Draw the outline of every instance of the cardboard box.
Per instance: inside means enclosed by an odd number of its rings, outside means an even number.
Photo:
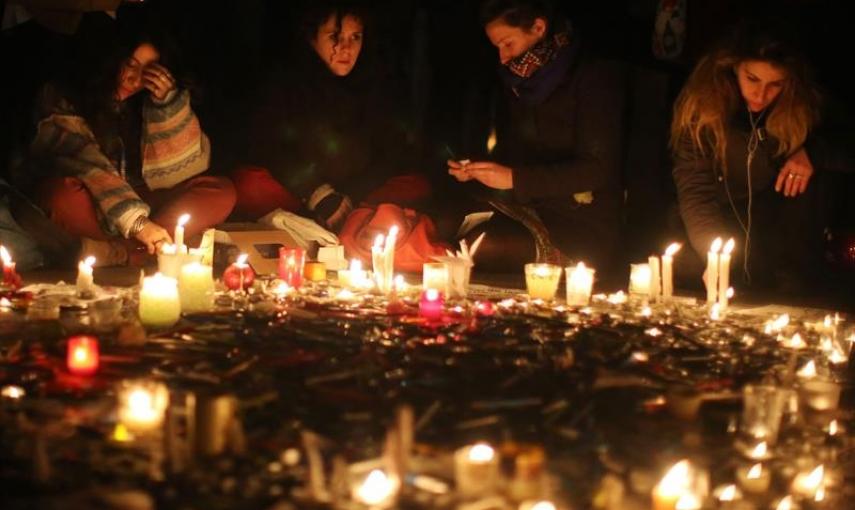
[[[260,275],[273,274],[278,274],[278,260],[279,248],[284,246],[290,248],[299,247],[288,233],[259,223],[224,223],[216,229],[227,236],[221,236],[219,240],[236,245],[240,252],[248,254],[248,262],[256,273]]]

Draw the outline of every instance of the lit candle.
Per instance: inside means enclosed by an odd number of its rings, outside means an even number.
[[[733,484],[728,484],[730,485],[723,486],[716,489],[713,494],[720,503],[731,502],[736,501],[742,499],[743,496],[740,490]]]
[[[378,234],[375,238],[374,244],[372,246],[372,267],[378,288],[382,291],[383,287],[383,282],[386,266],[384,253],[385,255],[384,244],[385,236],[382,234]]]
[[[423,263],[423,280],[422,285],[424,289],[437,289],[445,295],[449,295],[449,267],[444,263],[435,262],[431,263]]]
[[[139,296],[139,314],[141,322],[145,325],[157,327],[167,327],[176,323],[180,317],[181,307],[176,279],[157,273],[153,276],[144,278],[142,287]]]
[[[326,280],[326,265],[322,262],[315,262],[311,261],[305,263],[303,275],[306,280],[316,282]]]
[[[0,390],[0,396],[15,401],[19,400],[26,395],[26,391],[22,387],[15,385],[5,385]]]
[[[681,244],[677,243],[673,243],[669,245],[661,259],[662,263],[662,296],[665,301],[670,301],[673,296],[673,257],[681,248]]]
[[[241,254],[234,263],[229,266],[224,272],[223,276],[223,280],[226,286],[231,290],[243,291],[251,287],[254,281],[255,273],[247,262],[248,254]]]
[[[439,290],[430,288],[423,291],[419,304],[419,313],[421,317],[430,320],[436,320],[441,319],[444,305],[444,299],[442,294]]]
[[[750,458],[757,460],[762,460],[768,458],[768,447],[766,441],[760,441],[748,454]]]
[[[358,502],[368,506],[373,509],[381,509],[388,508],[394,505],[397,494],[400,487],[400,483],[396,477],[388,475],[382,469],[373,469],[362,482],[352,488],[352,498]]]
[[[118,419],[128,429],[138,433],[156,430],[163,422],[164,414],[169,402],[169,394],[166,386],[161,383],[149,381],[125,381],[121,386],[118,392]]]
[[[387,293],[391,291],[392,282],[394,271],[395,252],[399,228],[396,224],[390,228],[386,238],[383,253],[383,270],[381,278],[380,292]]]
[[[784,497],[777,501],[777,502],[774,506],[774,510],[793,510],[798,507],[796,507],[792,497],[788,495]]]
[[[525,501],[520,504],[519,510],[558,510],[554,503],[549,501],[541,500],[539,501]]]
[[[718,300],[724,312],[727,307],[727,294],[729,287],[729,276],[730,270],[731,254],[735,246],[735,241],[731,237],[724,246],[719,257],[718,288]]]
[[[595,269],[586,267],[583,262],[579,262],[575,267],[569,267],[565,268],[566,280],[566,301],[568,306],[586,306],[589,304],[595,273]]]
[[[812,499],[816,497],[817,492],[824,484],[824,465],[819,465],[809,473],[801,473],[797,474],[792,483],[792,491],[803,497]]]
[[[352,259],[350,265],[349,269],[343,270],[339,270],[338,277],[340,285],[345,288],[357,288],[366,286],[364,280],[367,279],[366,272],[362,268],[362,262],[358,259]]]
[[[299,288],[302,284],[305,260],[305,253],[303,249],[299,248],[290,248],[282,247],[279,251],[278,272],[279,278],[287,283],[294,288]]]
[[[729,300],[733,297],[734,293],[734,289],[730,286],[723,295],[719,299],[720,310],[723,312],[728,308],[729,304]]]
[[[699,510],[703,507],[699,497],[692,493],[685,493],[680,496],[675,505],[675,510]]]
[[[683,460],[671,467],[667,473],[653,489],[652,496],[653,510],[675,510],[677,502],[679,501],[680,497],[689,492],[689,461]]]
[[[7,286],[13,289],[19,289],[22,283],[21,278],[16,271],[16,263],[12,260],[11,255],[5,246],[0,246],[0,259],[2,259],[4,276],[3,283]]]
[[[185,226],[190,219],[190,214],[184,214],[179,217],[176,225],[174,233],[174,242],[178,253],[187,253],[187,246],[184,244]]]
[[[86,376],[94,374],[97,370],[99,366],[99,352],[98,341],[95,337],[84,335],[80,335],[69,338],[67,348],[67,367],[70,373],[75,375]]]
[[[737,468],[736,473],[737,480],[741,486],[746,492],[754,494],[761,494],[767,491],[771,482],[771,472],[763,467],[760,463],[749,466],[741,466]]]
[[[714,321],[717,321],[721,319],[720,303],[716,302],[714,303],[713,303],[710,309],[710,319]]]
[[[719,266],[719,254],[722,244],[721,238],[716,238],[713,242],[707,256],[706,278],[707,300],[707,304],[711,305],[716,302],[719,274],[718,276]]]
[[[651,274],[651,269],[649,264],[631,264],[631,269],[629,291],[630,295],[642,295],[646,296],[650,294],[650,287],[652,279]]]
[[[802,379],[807,379],[816,378],[817,374],[815,363],[813,360],[810,360],[797,372],[797,376]]]
[[[650,282],[649,287],[651,300],[658,300],[661,292],[661,284],[660,261],[659,257],[655,256],[648,256],[648,263],[650,270]]]
[[[493,302],[488,300],[478,301],[475,304],[476,313],[481,316],[492,316],[495,312],[495,308]]]
[[[838,409],[841,391],[841,385],[829,379],[813,377],[802,381],[799,388],[799,392],[801,399],[807,407],[815,411],[821,412],[832,411]]]
[[[524,266],[526,281],[528,295],[533,299],[541,299],[545,301],[553,300],[560,282],[562,268],[556,265],[540,263],[529,263]]]
[[[93,272],[93,267],[96,261],[95,256],[89,256],[84,260],[79,262],[78,267],[78,271],[76,283],[76,287],[78,295],[92,295],[94,283]]]
[[[454,465],[455,479],[458,491],[465,499],[489,495],[496,490],[499,479],[499,459],[495,450],[490,446],[484,443],[479,443],[474,445],[462,447],[454,452]]]
[[[193,262],[182,266],[178,284],[181,307],[183,312],[190,313],[209,311],[212,308],[214,299],[214,283],[212,273],[212,267],[198,262]]]

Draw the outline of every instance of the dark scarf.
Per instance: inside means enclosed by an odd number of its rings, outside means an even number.
[[[568,21],[566,29],[540,41],[531,48],[502,67],[500,71],[504,82],[520,100],[533,105],[542,103],[559,85],[573,61],[579,46],[577,37],[571,38],[572,28]]]

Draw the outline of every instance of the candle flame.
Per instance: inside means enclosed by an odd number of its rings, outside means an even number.
[[[95,257],[90,255],[83,260],[83,265],[86,266],[91,269],[94,265],[96,261]]]
[[[735,246],[735,242],[733,238],[730,238],[724,246],[722,250],[722,253],[728,255],[732,252]]]
[[[726,501],[734,501],[737,497],[737,489],[735,485],[731,484],[722,489],[718,497],[719,501],[725,502]]]
[[[485,463],[490,462],[494,458],[495,452],[493,448],[486,444],[482,443],[478,443],[469,449],[468,457],[471,462],[478,463]]]
[[[352,259],[350,265],[351,277],[356,276],[355,272],[361,272],[362,270],[362,264],[361,260],[357,259]]]
[[[395,275],[393,282],[394,288],[397,290],[404,290],[408,287],[404,279],[403,275],[397,274],[399,275]]]
[[[644,306],[640,312],[643,317],[650,317],[652,314],[652,310],[650,306]]]
[[[675,510],[699,510],[701,507],[701,503],[697,496],[691,493],[681,494],[675,506]]]
[[[119,423],[115,426],[112,437],[114,441],[120,442],[124,442],[131,441],[132,437],[126,426],[122,423]]]
[[[759,462],[751,467],[747,473],[746,477],[749,479],[759,479],[762,473],[762,466]]]
[[[76,362],[86,362],[89,357],[89,352],[85,347],[81,345],[76,347],[73,354],[73,357]]]
[[[667,247],[665,252],[665,256],[671,257],[673,256],[681,249],[682,245],[679,243],[672,243]]]
[[[163,245],[162,243],[160,250],[162,254],[167,254],[172,255],[176,254],[178,250],[176,245],[169,243],[164,243]]]
[[[236,266],[241,267],[241,268],[246,267],[246,263],[248,258],[248,254],[240,254],[237,258],[235,264]]]
[[[8,265],[12,263],[12,259],[10,254],[8,250],[7,250],[5,246],[0,245],[0,257],[4,266]]]
[[[393,225],[389,230],[388,235],[388,237],[393,238],[394,238],[398,235],[399,231],[399,227],[397,225]]]
[[[491,154],[495,148],[497,144],[497,138],[496,131],[495,127],[492,127],[487,139],[486,146],[488,154]]]
[[[1,299],[0,297],[0,307],[7,308],[11,307],[12,306],[12,302],[7,298],[6,297],[2,297]]]
[[[752,458],[762,458],[766,456],[768,451],[767,443],[764,441],[757,444],[750,454]]]
[[[574,272],[585,272],[587,268],[584,262],[579,262],[576,266]]]
[[[832,364],[836,365],[843,364],[848,362],[848,358],[839,345],[833,344],[833,345],[828,354],[828,361]]]
[[[728,299],[732,299],[734,297],[735,293],[733,287],[729,287],[726,292],[726,296]]]
[[[185,213],[178,218],[177,223],[178,227],[183,227],[187,224],[190,219],[190,215]]]
[[[838,423],[836,419],[833,419],[829,424],[828,433],[831,437],[832,436],[836,435],[838,432]]]
[[[814,378],[817,374],[815,362],[811,360],[803,366],[797,373],[798,377],[803,378]]]
[[[357,491],[358,498],[364,503],[370,505],[376,505],[382,502],[390,496],[394,490],[394,482],[387,476],[385,472],[379,469],[374,469],[369,474]]]
[[[17,400],[25,396],[26,392],[22,387],[14,385],[9,385],[3,387],[0,391],[0,396],[14,400]]]
[[[606,300],[611,304],[620,305],[618,304],[623,304],[627,302],[627,297],[623,291],[619,291],[613,294],[609,294]]]
[[[792,500],[792,496],[786,496],[780,500],[777,506],[776,505],[776,510],[792,510],[793,506]]]
[[[682,494],[688,486],[689,480],[689,464],[688,460],[681,460],[670,468],[664,477],[660,481],[657,487],[659,492],[664,495],[675,495]]]
[[[149,391],[141,388],[133,389],[128,398],[128,407],[129,415],[140,421],[150,421],[154,419],[156,415],[153,396]]]
[[[715,321],[720,320],[721,316],[720,309],[720,304],[717,302],[711,306],[710,313],[710,319]]]
[[[716,253],[720,252],[722,245],[722,239],[720,238],[716,238],[711,245],[710,252],[715,253]]]
[[[383,234],[378,234],[375,238],[374,242],[373,247],[374,248],[379,250],[383,246],[385,238]]]
[[[827,329],[830,329],[832,326],[832,319],[831,315],[826,315],[823,322],[823,326]]]
[[[817,502],[822,502],[825,498],[825,486],[821,486],[817,489],[814,500]]]
[[[538,501],[528,508],[531,510],[556,510],[556,506],[552,502],[546,501]]]
[[[425,291],[425,298],[429,301],[434,301],[438,300],[439,296],[439,290],[432,288],[430,288]]]
[[[783,339],[781,342],[785,348],[798,349],[802,349],[806,347],[806,344],[799,333],[795,333],[789,340]]]
[[[277,285],[274,290],[274,294],[275,294],[279,297],[283,297],[290,292],[291,292],[292,288],[284,281],[280,281]]]
[[[821,484],[823,480],[824,476],[824,465],[820,465],[812,471],[805,480],[804,483],[807,487],[812,488],[818,488]]]

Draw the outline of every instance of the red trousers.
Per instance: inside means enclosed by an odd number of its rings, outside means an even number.
[[[134,188],[140,198],[151,207],[150,220],[171,232],[177,222],[179,216],[185,213],[192,215],[185,228],[185,235],[189,238],[224,221],[232,211],[235,203],[236,195],[234,186],[228,178],[202,175],[192,178],[177,185],[172,188],[152,191],[145,187]],[[73,236],[104,240],[109,238],[108,234],[102,231],[98,221],[94,201],[82,181],[73,177],[51,178],[42,187],[39,201],[54,223]]]
[[[243,167],[233,172],[232,177],[237,193],[236,213],[244,218],[255,220],[278,208],[295,213],[302,207],[301,200],[273,177],[267,169],[260,167]],[[362,200],[366,205],[377,205],[381,203],[392,203],[405,207],[413,207],[429,198],[431,193],[431,183],[423,176],[416,174],[409,174],[392,177]]]

